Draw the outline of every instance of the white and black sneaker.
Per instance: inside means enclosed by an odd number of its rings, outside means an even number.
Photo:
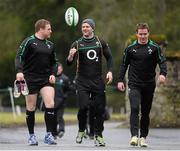
[[[29,90],[27,84],[25,80],[21,81],[20,80],[21,91],[22,95],[23,95],[25,96],[29,94]]]
[[[14,82],[14,90],[13,94],[15,98],[16,98],[20,97],[21,93],[21,88],[20,81],[16,80]]]

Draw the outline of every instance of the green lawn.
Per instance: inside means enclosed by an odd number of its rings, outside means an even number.
[[[26,125],[25,116],[26,116],[25,113],[23,113],[20,115],[19,116],[17,115],[16,114],[15,118],[11,112],[1,112],[0,115],[0,127],[13,127],[22,126]],[[77,114],[76,116],[77,110],[68,110],[67,114],[64,115],[65,122],[68,123],[76,123],[77,121]],[[35,115],[36,120],[36,124],[43,124],[44,122],[44,113],[42,112],[37,112]],[[111,119],[113,121],[123,121],[127,118],[126,117],[125,115],[116,114],[112,114]],[[66,113],[67,109],[65,112]]]
[[[23,114],[18,116],[16,114],[15,118],[12,113],[6,112],[1,112],[0,115],[0,127],[4,127],[19,126],[24,125],[26,124],[25,117],[26,116],[25,113],[21,113]],[[70,123],[75,122],[77,121],[76,114],[65,114],[64,117],[66,122]],[[44,113],[42,112],[39,113],[39,112],[35,114],[36,122],[36,124],[43,124],[44,122]]]

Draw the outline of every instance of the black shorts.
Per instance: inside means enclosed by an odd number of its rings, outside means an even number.
[[[34,78],[27,76],[25,76],[26,82],[29,90],[29,94],[36,94],[40,92],[41,88],[46,87],[44,86],[49,86],[54,87],[54,84],[49,83],[49,77],[44,78],[40,78],[32,77]]]

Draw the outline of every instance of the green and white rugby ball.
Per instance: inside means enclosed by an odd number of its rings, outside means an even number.
[[[77,10],[73,7],[70,7],[66,10],[65,15],[65,22],[66,22],[68,26],[76,26],[78,24],[79,18],[79,14]]]

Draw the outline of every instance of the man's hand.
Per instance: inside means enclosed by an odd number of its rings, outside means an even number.
[[[111,84],[111,83],[113,79],[113,77],[112,72],[108,72],[106,76],[107,81],[108,79],[107,84]]]
[[[54,84],[56,79],[54,75],[50,75],[49,78],[49,82],[52,84]]]
[[[23,81],[24,79],[24,74],[20,72],[16,74],[16,80],[19,81]]]
[[[76,47],[74,47],[70,49],[68,57],[68,61],[72,61],[74,56],[77,51],[78,50],[74,48]]]
[[[167,78],[163,75],[159,75],[158,81],[159,79],[160,84],[164,84],[166,79]]]
[[[124,83],[122,82],[118,82],[117,87],[120,91],[124,91],[125,89]]]

